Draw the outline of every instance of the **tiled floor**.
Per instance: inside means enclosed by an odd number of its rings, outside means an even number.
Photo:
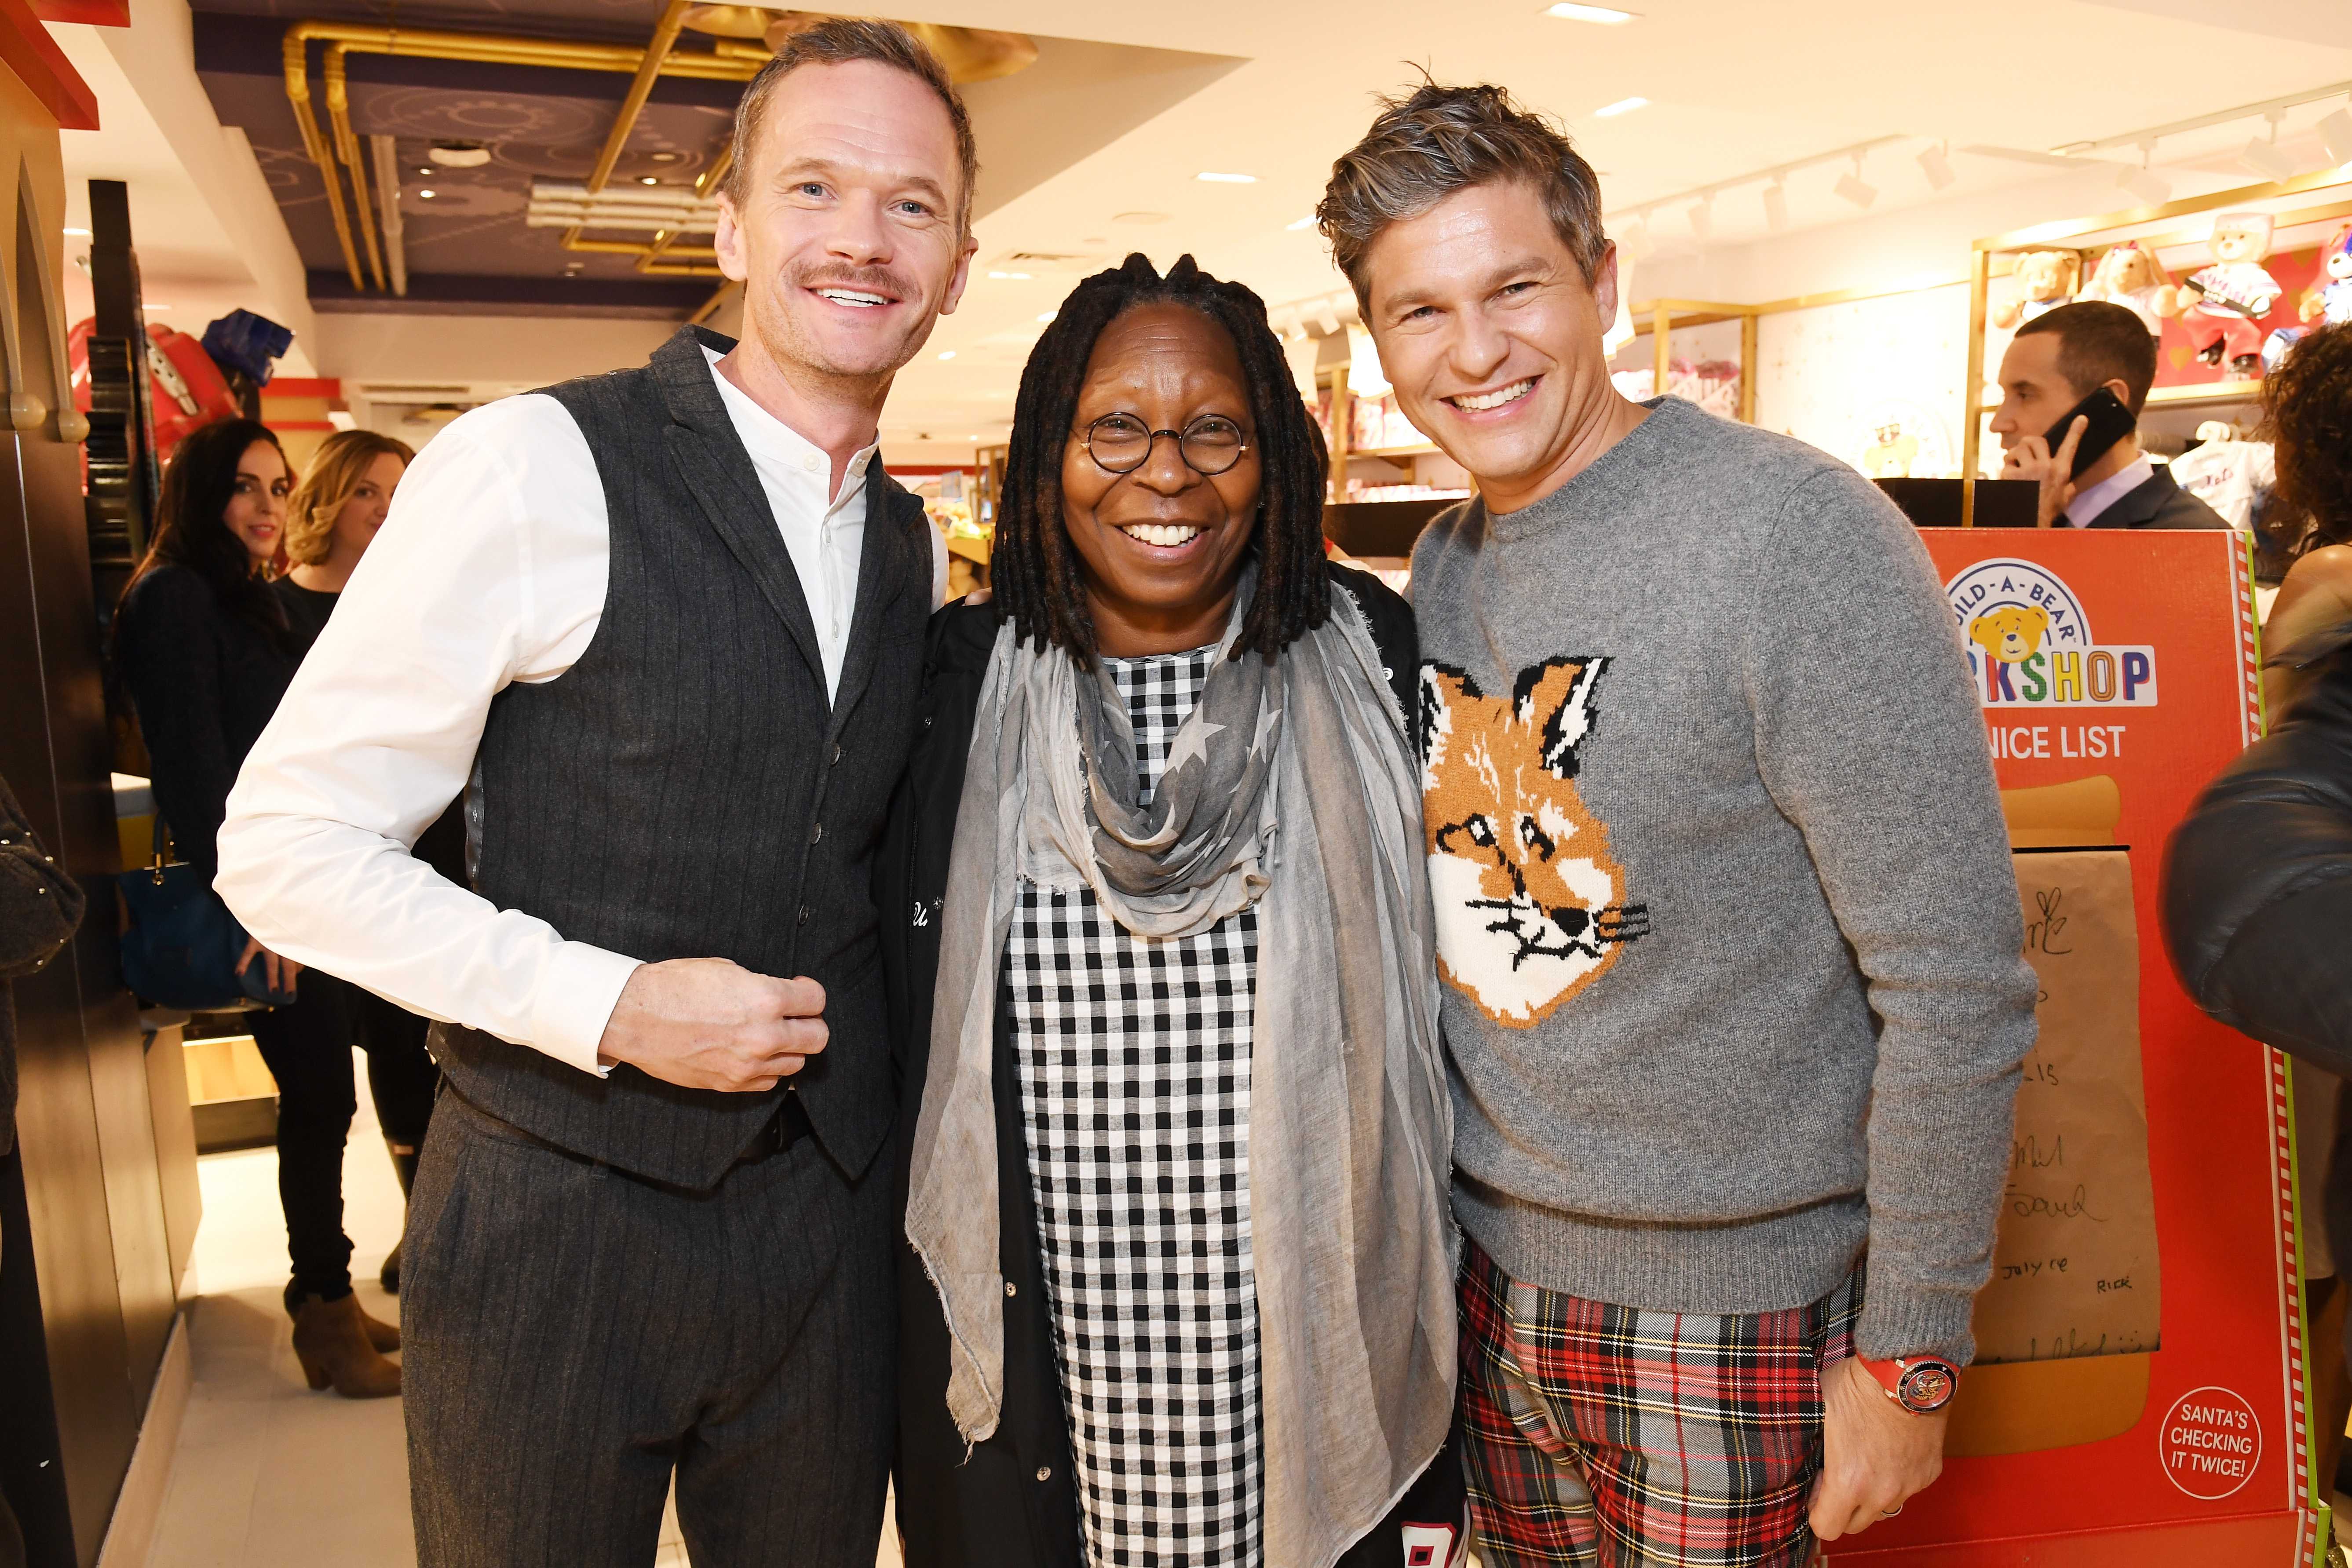
[[[202,1293],[190,1322],[194,1387],[175,1454],[153,1568],[247,1568],[299,1563],[310,1568],[408,1568],[415,1563],[408,1506],[402,1407],[399,1400],[353,1401],[308,1390],[291,1352],[289,1323],[278,1298],[286,1278],[285,1233],[277,1197],[275,1153],[262,1150],[205,1156],[200,1163],[205,1215],[195,1247],[193,1286]],[[401,1231],[403,1202],[365,1094],[362,1060],[361,1104],[345,1160],[346,1228],[357,1248],[352,1267],[365,1310],[391,1321],[398,1304],[376,1288],[375,1270]],[[666,1517],[655,1568],[683,1568],[688,1559],[673,1513]],[[899,1568],[894,1521],[886,1516],[878,1568]]]

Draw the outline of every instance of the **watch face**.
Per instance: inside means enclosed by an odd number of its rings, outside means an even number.
[[[1943,1362],[1926,1361],[1910,1365],[1905,1372],[1898,1385],[1897,1397],[1905,1407],[1916,1413],[1930,1413],[1940,1409],[1951,1399],[1956,1388],[1956,1377],[1952,1368]]]

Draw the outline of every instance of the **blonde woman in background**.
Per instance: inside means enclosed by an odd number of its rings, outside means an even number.
[[[405,443],[365,429],[338,432],[323,443],[289,503],[284,544],[291,568],[272,584],[299,648],[305,654],[326,628],[341,593],[387,517],[394,491],[415,453]],[[356,986],[345,986],[352,1036],[368,1052],[368,1087],[404,1197],[412,1184],[439,1075],[425,1046],[427,1021]],[[464,883],[464,827],[455,801],[421,835],[415,852],[453,880]],[[381,1266],[380,1281],[388,1292],[399,1290],[400,1250],[397,1245]],[[320,1067],[342,1072],[343,1100],[356,1109],[348,1061]]]

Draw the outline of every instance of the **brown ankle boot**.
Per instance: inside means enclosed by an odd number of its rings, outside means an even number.
[[[402,1342],[401,1332],[396,1325],[379,1321],[367,1314],[362,1307],[359,1313],[365,1335],[372,1347],[380,1354],[399,1350]]]
[[[310,1389],[333,1388],[347,1398],[372,1398],[396,1396],[402,1391],[400,1365],[383,1359],[368,1339],[365,1317],[354,1295],[348,1294],[331,1302],[312,1295],[300,1300],[295,1319],[292,1343]]]

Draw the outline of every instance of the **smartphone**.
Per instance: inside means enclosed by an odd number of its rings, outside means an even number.
[[[2086,416],[2088,423],[2074,454],[2069,479],[2076,479],[2120,441],[2136,433],[2137,418],[2110,389],[2103,385],[2079,402],[2051,427],[2044,438],[2053,455],[2061,448],[2075,418]]]

